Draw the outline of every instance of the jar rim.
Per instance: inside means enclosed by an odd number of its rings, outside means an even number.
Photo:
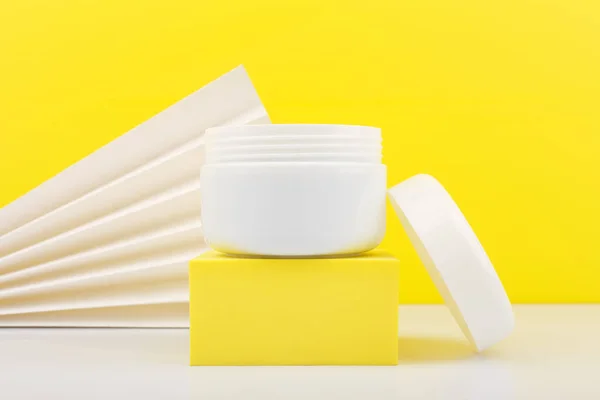
[[[339,134],[374,137],[381,134],[380,128],[370,126],[356,125],[316,124],[259,124],[255,125],[234,125],[215,127],[206,130],[206,137],[218,136],[222,137],[244,135],[242,136],[253,135],[257,136],[276,135],[341,135]]]

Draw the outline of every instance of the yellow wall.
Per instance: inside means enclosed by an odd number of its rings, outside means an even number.
[[[144,0],[22,0],[0,3],[0,207],[215,77],[241,63],[245,64],[275,122],[364,123],[383,127],[390,185],[421,171],[434,174],[448,187],[476,230],[515,302],[600,302],[600,193],[600,2],[593,0],[366,0],[362,1],[284,0]],[[385,246],[403,259],[401,300],[414,303],[440,300],[395,220],[391,216]]]

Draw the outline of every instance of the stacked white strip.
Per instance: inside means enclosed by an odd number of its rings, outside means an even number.
[[[268,116],[243,67],[238,67],[118,138],[0,210],[0,326],[185,326],[182,305],[187,306],[187,261],[206,250],[201,230],[198,174],[204,161],[203,132],[210,127],[237,124],[269,123]],[[141,315],[132,309],[144,309]]]

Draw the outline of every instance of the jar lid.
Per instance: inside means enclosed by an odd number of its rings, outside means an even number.
[[[465,335],[477,351],[481,351],[503,339],[511,332],[514,326],[514,319],[510,302],[501,282],[490,260],[471,227],[457,205],[441,184],[434,178],[428,175],[417,175],[389,189],[388,193],[395,211],[426,269],[451,312]]]

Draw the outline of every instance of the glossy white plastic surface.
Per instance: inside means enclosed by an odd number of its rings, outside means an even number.
[[[206,131],[206,163],[201,172],[201,195],[203,228],[207,243],[216,250],[232,254],[266,256],[330,256],[361,253],[377,246],[382,240],[385,229],[385,202],[386,168],[381,162],[381,134],[379,128],[342,125],[262,125],[216,127]]]
[[[303,135],[295,133],[291,134],[273,134],[268,135],[242,136],[236,136],[220,138],[212,138],[211,145],[215,148],[220,147],[258,145],[298,145],[307,143],[307,135]],[[341,139],[346,146],[352,144],[369,145],[381,145],[381,136],[376,134],[370,135],[364,135],[358,136],[350,134],[324,134],[322,135],[310,135],[310,143],[314,144],[333,145],[340,144]]]
[[[316,162],[371,163],[379,164],[381,161],[381,152],[366,152],[364,153],[314,153],[294,154],[290,153],[284,154],[258,154],[242,155],[238,154],[232,155],[212,155],[207,158],[214,163],[245,163],[268,162]]]
[[[385,231],[385,204],[386,168],[383,164],[284,162],[278,163],[216,164],[203,166],[201,177],[202,220],[205,238],[208,244],[216,250],[233,254],[279,256],[307,256],[353,254],[369,250],[377,246],[382,239]]]
[[[347,153],[354,154],[360,154],[364,153],[369,154],[373,153],[381,156],[382,146],[363,143],[359,142],[355,143],[350,142],[342,144],[310,143],[310,145],[300,144],[280,144],[268,145],[262,144],[226,146],[219,146],[213,145],[211,153],[216,155],[220,154],[225,155],[246,155],[291,154],[297,155],[310,154],[343,154]]]
[[[471,343],[479,352],[485,349],[508,336],[514,327],[514,319],[510,302],[499,278],[491,262],[475,234],[460,210],[443,186],[434,178],[428,175],[417,175],[389,189],[389,196],[407,234],[452,314]]]
[[[243,138],[266,137],[277,136],[282,137],[286,136],[317,137],[325,135],[344,137],[369,138],[376,138],[381,139],[379,128],[373,127],[354,125],[318,124],[278,124],[264,125],[256,124],[254,125],[248,125],[230,126],[226,128],[214,128],[207,130],[207,143],[235,138]]]

